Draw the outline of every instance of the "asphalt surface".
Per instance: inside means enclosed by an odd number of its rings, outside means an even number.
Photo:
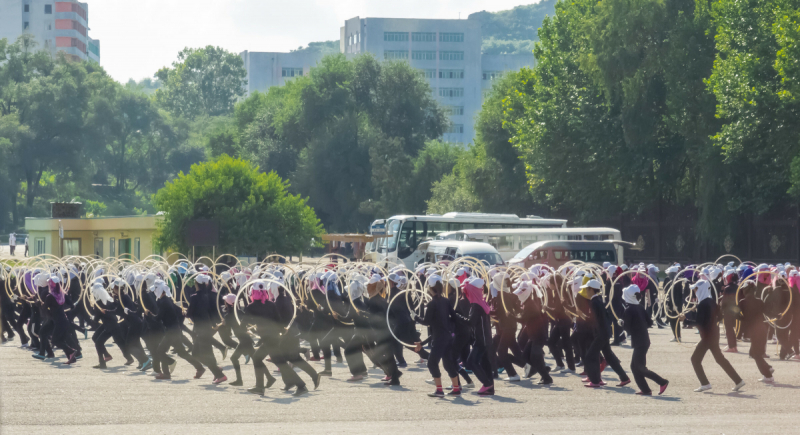
[[[480,398],[470,391],[459,398],[436,399],[425,396],[434,389],[424,381],[430,378],[426,368],[412,363],[405,369],[401,387],[383,387],[380,370],[371,369],[369,378],[356,384],[346,383],[349,372],[344,364],[334,364],[332,378],[324,378],[319,389],[297,399],[281,391],[281,379],[262,397],[244,391],[255,382],[251,363],[243,366],[244,387],[212,386],[210,371],[196,381],[192,367],[181,359],[171,381],[156,381],[150,376],[123,365],[124,360],[116,346],[109,347],[114,358],[103,371],[90,368],[97,362],[91,341],[81,341],[86,357],[73,366],[60,365],[64,358],[43,362],[33,359],[30,351],[19,348],[18,339],[0,346],[0,433],[5,434],[250,434],[260,433],[301,434],[445,433],[523,433],[527,434],[562,433],[700,433],[709,434],[800,433],[800,362],[770,360],[775,369],[776,386],[768,386],[757,381],[760,376],[753,361],[747,355],[747,343],[740,343],[740,354],[725,354],[748,384],[740,393],[731,393],[732,383],[708,354],[704,366],[714,389],[706,393],[693,393],[698,384],[689,360],[697,335],[684,330],[685,344],[669,343],[670,331],[652,329],[648,366],[671,382],[664,396],[643,397],[635,395],[635,383],[618,389],[616,376],[609,367],[603,374],[608,386],[598,390],[584,388],[578,375],[570,373],[554,374],[555,384],[549,387],[536,386],[536,377],[517,383],[496,381],[497,396]],[[631,348],[625,346],[613,348],[627,369],[630,362]],[[233,379],[232,367],[227,359],[222,364],[228,376]],[[777,346],[770,344],[767,352],[773,356]],[[414,361],[413,354],[407,351],[407,361]],[[323,363],[311,363],[321,370]]]

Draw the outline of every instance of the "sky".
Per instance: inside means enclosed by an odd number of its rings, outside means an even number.
[[[125,83],[131,78],[135,80],[153,76],[157,70],[174,62],[179,51],[186,47],[218,46],[236,53],[246,50],[284,52],[304,46],[309,42],[339,39],[339,30],[346,19],[356,17],[419,18],[456,19],[465,19],[471,13],[483,10],[494,12],[538,1],[504,0],[285,0],[140,0],[130,3],[123,0],[83,0],[89,4],[89,36],[100,40],[101,64],[115,80]]]

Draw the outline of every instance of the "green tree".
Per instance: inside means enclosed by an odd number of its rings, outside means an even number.
[[[186,48],[178,54],[178,60],[172,64],[172,68],[164,67],[154,75],[163,86],[155,92],[155,98],[159,105],[177,115],[192,119],[200,115],[215,116],[231,114],[237,100],[245,94],[246,74],[242,58],[238,55],[227,51],[219,47],[208,46],[204,48],[194,49]]]
[[[165,213],[154,241],[162,248],[186,252],[190,249],[185,238],[188,223],[197,219],[211,219],[220,223],[220,249],[224,252],[254,253],[267,251],[294,255],[301,254],[309,247],[313,239],[318,239],[324,230],[314,212],[303,198],[288,193],[289,185],[274,173],[261,173],[258,167],[246,161],[226,156],[222,156],[215,160],[194,165],[187,175],[182,173],[174,180],[167,183],[154,197],[155,206]]]

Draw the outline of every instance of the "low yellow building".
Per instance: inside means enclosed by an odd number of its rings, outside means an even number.
[[[153,237],[157,227],[157,220],[162,217],[155,215],[106,217],[90,218],[26,218],[25,225],[28,234],[30,255],[49,254],[61,257],[71,255],[94,256],[99,258],[129,256],[136,260],[142,259],[154,253]],[[59,238],[59,221],[63,230],[63,238]]]

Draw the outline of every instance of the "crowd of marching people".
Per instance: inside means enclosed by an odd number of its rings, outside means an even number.
[[[749,353],[764,383],[775,383],[774,369],[767,361],[767,343],[777,342],[780,360],[800,360],[800,323],[791,320],[800,314],[800,274],[794,265],[738,264],[673,265],[661,273],[655,265],[601,265],[573,262],[556,270],[543,264],[529,268],[489,266],[466,257],[449,263],[421,264],[416,270],[329,259],[309,267],[269,261],[249,266],[179,262],[169,266],[165,261],[102,261],[75,257],[62,260],[43,259],[4,264],[0,276],[3,343],[17,338],[36,360],[49,361],[62,351],[67,365],[96,358],[95,369],[104,370],[113,359],[108,343],[113,342],[127,365],[152,374],[159,380],[170,380],[179,359],[193,366],[197,380],[210,370],[212,382],[244,387],[243,366],[250,364],[256,382],[246,391],[262,395],[278,381],[268,364],[276,367],[285,390],[299,397],[320,386],[321,378],[332,375],[333,359],[346,362],[350,382],[362,382],[368,375],[368,366],[381,368],[386,387],[398,386],[407,364],[404,351],[416,353],[414,364],[426,364],[435,387],[430,397],[458,396],[470,388],[479,396],[495,395],[498,380],[515,382],[538,375],[538,385],[553,385],[553,372],[574,372],[588,389],[604,387],[603,372],[610,366],[622,388],[634,382],[640,395],[654,394],[648,381],[656,385],[659,396],[665,392],[670,382],[647,368],[650,328],[670,328],[674,342],[681,342],[688,328],[696,329],[700,338],[690,358],[702,392],[712,389],[701,364],[707,351],[731,379],[735,392],[746,384],[724,354],[738,352],[738,343],[749,342]],[[614,352],[614,347],[628,342],[633,350],[628,372]],[[221,369],[214,348],[233,365],[233,380]],[[83,348],[90,334],[95,352]],[[554,367],[545,362],[546,351],[553,357]],[[310,362],[323,362],[320,372]],[[726,349],[720,347],[723,330]]]

